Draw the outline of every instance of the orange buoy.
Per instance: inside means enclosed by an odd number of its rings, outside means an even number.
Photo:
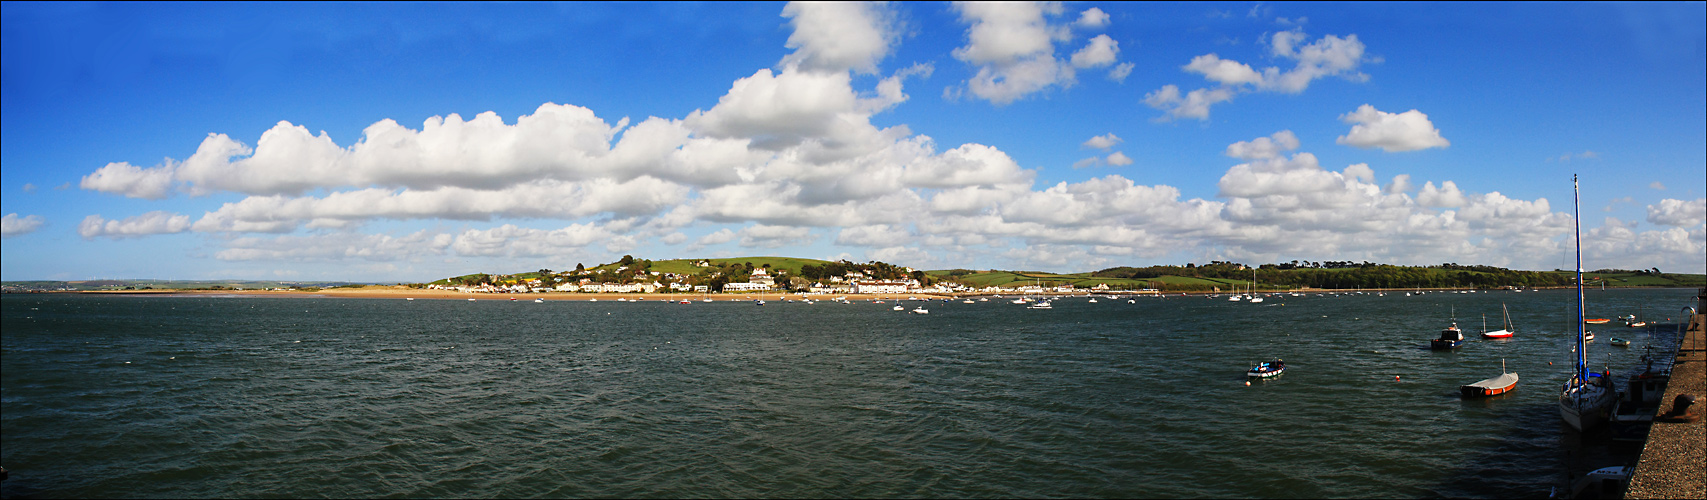
[[[1395,377],[1395,381],[1399,381],[1400,380],[1400,376],[1396,375]]]

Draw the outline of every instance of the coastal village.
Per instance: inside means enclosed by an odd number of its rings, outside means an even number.
[[[1105,283],[1089,288],[1080,288],[1070,284],[1047,286],[1036,284],[1005,287],[998,286],[974,287],[960,283],[931,280],[921,272],[909,267],[898,268],[902,277],[881,277],[867,270],[849,270],[837,275],[807,278],[767,265],[753,268],[750,272],[716,270],[709,260],[700,260],[693,263],[709,271],[698,275],[648,270],[629,265],[618,265],[611,271],[600,269],[562,275],[543,271],[534,277],[504,277],[471,283],[467,281],[426,284],[425,288],[466,293],[695,293],[757,293],[788,292],[814,294],[957,294],[1001,293],[1033,294],[1111,291]],[[1155,290],[1127,290],[1127,292],[1155,292]]]

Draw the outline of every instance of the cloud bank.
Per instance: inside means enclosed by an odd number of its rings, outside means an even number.
[[[717,101],[678,118],[610,119],[578,105],[547,103],[511,122],[489,111],[467,119],[453,113],[409,126],[387,119],[371,124],[349,145],[300,124],[279,121],[251,145],[224,133],[208,134],[189,157],[148,167],[112,162],[81,178],[82,189],[144,200],[220,195],[235,198],[197,215],[155,211],[113,220],[90,214],[77,228],[83,238],[130,238],[193,231],[224,247],[214,256],[225,261],[400,261],[457,257],[531,259],[624,252],[647,245],[679,246],[690,254],[714,248],[769,249],[833,243],[866,249],[865,257],[919,265],[998,259],[1020,266],[1094,268],[1193,252],[1192,259],[1326,258],[1420,264],[1453,261],[1536,268],[1564,250],[1570,217],[1553,211],[1548,199],[1520,200],[1446,179],[1417,179],[1364,163],[1325,166],[1290,129],[1229,144],[1214,199],[1182,197],[1180,189],[1115,174],[1038,186],[1038,174],[996,146],[974,143],[943,145],[905,125],[875,126],[872,117],[908,103],[907,84],[930,77],[933,67],[919,63],[886,71],[884,63],[900,40],[892,7],[866,4],[789,4],[782,12],[793,32],[778,63],[733,81]],[[1108,17],[1088,10],[1067,24],[1057,4],[958,4],[968,41],[950,55],[976,69],[961,89],[996,106],[1072,84],[1075,69],[1118,68],[1119,44],[1105,34],[1091,38],[1065,61],[1056,57],[1056,46],[1073,40],[1071,28],[1104,28]],[[1355,35],[1309,39],[1296,30],[1276,33],[1266,41],[1272,56],[1292,66],[1256,68],[1209,53],[1182,67],[1215,85],[1186,92],[1169,84],[1144,99],[1171,117],[1207,119],[1211,106],[1254,92],[1299,93],[1320,77],[1368,79],[1358,68],[1369,60]],[[1450,145],[1426,115],[1416,110],[1389,114],[1366,104],[1339,118],[1353,127],[1337,144],[1411,152]],[[1648,207],[1648,222],[1668,228],[1640,233],[1626,223],[1608,231],[1631,231],[1627,247],[1602,249],[1608,255],[1672,255],[1699,246],[1704,201],[1666,200]],[[1133,165],[1112,131],[1078,145],[1099,152],[1072,167]],[[392,233],[367,228],[390,220],[463,225]],[[33,231],[42,222],[6,215],[6,237]],[[855,75],[872,75],[870,86],[855,86]]]

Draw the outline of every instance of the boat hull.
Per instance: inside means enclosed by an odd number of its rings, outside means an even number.
[[[1504,394],[1515,389],[1515,383],[1509,386],[1490,388],[1470,386],[1472,385],[1461,386],[1461,392],[1463,397],[1489,397]]]
[[[1485,380],[1472,384],[1461,386],[1461,394],[1465,397],[1487,397],[1500,395],[1514,390],[1519,378],[1516,374],[1504,374],[1501,376]]]
[[[1430,341],[1430,348],[1437,350],[1448,350],[1460,347],[1464,341],[1460,340],[1448,340],[1436,339]]]
[[[1604,386],[1602,381],[1596,379],[1595,383],[1573,386],[1569,384],[1560,397],[1559,404],[1561,417],[1569,425],[1578,431],[1593,428],[1607,421],[1616,400],[1616,394],[1609,388]]]
[[[1285,370],[1286,366],[1283,363],[1277,362],[1272,363],[1268,362],[1264,362],[1253,368],[1247,372],[1247,376],[1251,378],[1266,379],[1280,376]]]

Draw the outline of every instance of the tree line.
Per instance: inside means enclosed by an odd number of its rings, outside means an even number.
[[[1572,276],[1538,271],[1520,271],[1488,266],[1463,266],[1451,263],[1422,267],[1385,265],[1368,262],[1354,263],[1348,262],[1264,264],[1253,271],[1249,266],[1232,262],[1214,261],[1207,265],[1128,267],[1117,267],[1091,273],[1093,277],[1133,279],[1151,279],[1172,276],[1244,281],[1255,280],[1261,288],[1294,288],[1345,289],[1370,288],[1475,288],[1567,286],[1574,284]],[[1187,283],[1165,283],[1156,287],[1168,290],[1191,290],[1208,289],[1214,285]]]

